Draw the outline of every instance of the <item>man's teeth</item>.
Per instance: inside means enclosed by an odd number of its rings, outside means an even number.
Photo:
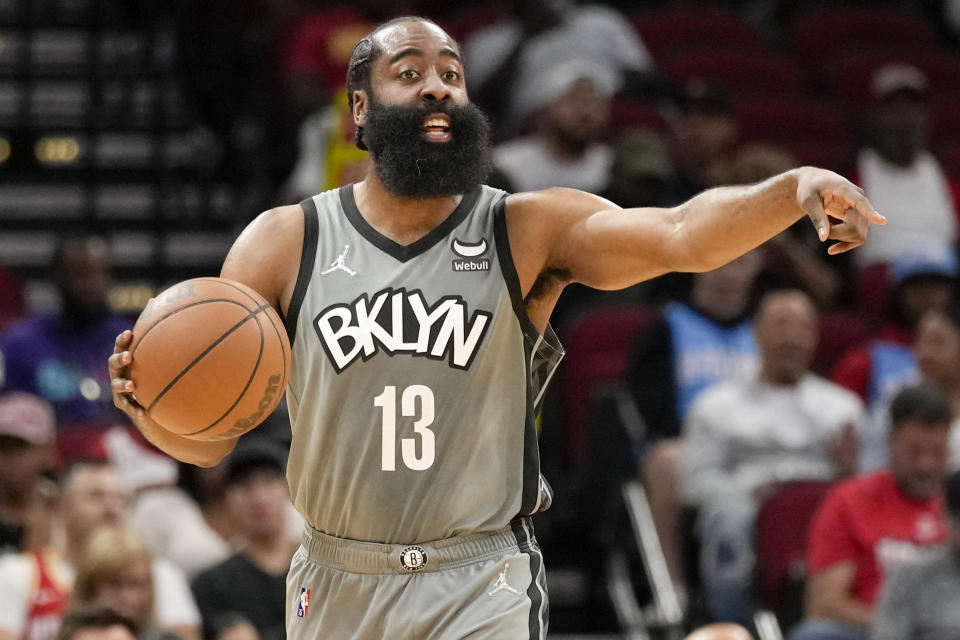
[[[446,129],[448,125],[446,120],[439,118],[432,118],[427,120],[424,127],[441,127]]]

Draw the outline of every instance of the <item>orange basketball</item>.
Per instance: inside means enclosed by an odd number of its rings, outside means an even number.
[[[130,375],[136,387],[135,397],[154,420],[169,431],[197,440],[217,440],[237,437],[261,423],[279,403],[286,386],[290,369],[290,346],[283,324],[274,309],[256,292],[243,284],[225,279],[208,277],[187,280],[170,287],[156,296],[140,315],[133,330],[133,340],[129,348],[132,355]]]

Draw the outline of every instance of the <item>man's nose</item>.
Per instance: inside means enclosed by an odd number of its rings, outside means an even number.
[[[422,99],[428,102],[446,102],[450,97],[449,87],[443,81],[439,74],[434,71],[429,73],[425,79],[420,95]]]

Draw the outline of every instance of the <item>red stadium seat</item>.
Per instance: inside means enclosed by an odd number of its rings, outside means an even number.
[[[837,360],[851,348],[866,342],[872,334],[871,325],[864,317],[856,314],[840,312],[825,312],[820,315],[819,328],[819,343],[810,367],[813,371],[824,376],[828,376]]]
[[[908,51],[878,51],[854,53],[838,61],[836,65],[829,69],[829,83],[836,94],[845,104],[856,107],[866,104],[870,99],[869,89],[870,81],[874,72],[883,65],[893,63],[904,63],[914,65],[925,73],[930,83],[930,94],[939,97],[960,97],[960,57],[938,50],[918,50]]]
[[[939,146],[936,151],[936,155],[947,174],[952,177],[956,178],[960,178],[960,139],[947,144]]]
[[[886,313],[890,290],[890,283],[889,266],[884,263],[877,263],[869,266],[862,270],[858,277],[856,293],[858,310],[867,318],[878,323]]]
[[[932,125],[932,137],[938,146],[946,147],[960,144],[960,96],[953,96],[941,97],[933,95],[931,107],[933,120]]]
[[[617,98],[611,106],[609,126],[612,131],[617,132],[627,129],[652,129],[658,131],[667,131],[669,127],[658,107],[650,102],[627,98]]]
[[[444,27],[450,35],[454,37],[462,46],[478,31],[502,21],[507,17],[503,9],[496,3],[467,7],[456,18],[451,21],[444,23]],[[420,15],[431,15],[428,11]]]
[[[799,165],[807,165],[820,167],[838,171],[842,170],[849,161],[853,151],[848,141],[842,141],[838,142],[827,139],[810,139],[806,140],[796,140],[790,145],[790,149],[797,159]]]
[[[870,50],[893,52],[925,49],[937,41],[937,35],[931,25],[921,16],[894,7],[879,7],[872,3],[861,6],[821,7],[795,18],[789,28],[788,39],[798,58],[807,68],[816,73],[824,68],[831,60],[850,52]]]
[[[849,124],[839,108],[828,103],[810,98],[777,96],[742,100],[738,105],[737,110],[742,140],[746,142],[773,142],[791,150],[801,162],[808,163],[812,157],[820,159],[825,155],[844,155],[849,152],[852,143]],[[822,146],[825,141],[830,144],[829,150]],[[830,160],[840,161],[839,157]]]
[[[714,51],[710,52],[682,54],[672,57],[662,65],[668,76],[679,82],[684,82],[691,78],[698,77],[721,86],[735,95],[747,97],[764,96],[791,96],[804,94],[806,88],[802,72],[791,60],[768,53],[757,53]]]
[[[841,110],[835,105],[814,98],[768,96],[742,100],[736,105],[742,135],[749,140],[789,141],[793,139],[814,136],[849,139],[850,135],[849,125]]]
[[[658,62],[685,51],[740,51],[759,52],[763,48],[759,38],[748,25],[732,14],[720,9],[697,6],[670,10],[637,13],[633,17],[633,23],[644,44]]]
[[[830,488],[832,483],[822,482],[793,482],[785,485],[761,506],[758,512],[755,529],[757,579],[756,584],[759,604],[775,613],[786,630],[799,617],[802,595],[801,589],[806,572],[805,559],[810,524],[818,507]]]
[[[586,438],[588,408],[592,395],[603,385],[621,381],[624,377],[632,347],[638,334],[656,316],[652,310],[644,307],[609,307],[592,310],[575,319],[563,336],[566,354],[556,382],[565,420],[564,455],[568,462],[576,467],[581,462]]]
[[[0,266],[0,332],[9,325],[25,316],[25,305],[23,289],[20,281]]]

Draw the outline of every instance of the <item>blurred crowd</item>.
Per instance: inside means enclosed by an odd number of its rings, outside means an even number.
[[[709,187],[757,182],[806,162],[827,166],[854,180],[890,222],[852,254],[829,256],[806,219],[730,265],[706,274],[671,274],[614,294],[571,285],[551,320],[561,337],[573,335],[600,312],[643,318],[620,336],[619,369],[605,379],[623,389],[643,429],[631,432],[630,464],[649,501],[659,552],[690,622],[727,621],[750,625],[757,609],[773,607],[793,640],[954,638],[960,605],[960,323],[957,246],[960,222],[960,92],[938,72],[960,69],[960,1],[898,3],[888,8],[929,39],[923,57],[904,26],[903,41],[854,28],[816,42],[803,20],[829,33],[828,6],[802,2],[650,3],[504,0],[463,7],[424,1],[193,0],[174,4],[180,81],[220,174],[252,188],[249,215],[361,178],[367,155],[358,149],[344,86],[351,47],[379,21],[408,13],[428,15],[460,41],[471,94],[493,122],[494,169],[488,183],[512,192],[565,186],[595,192],[624,207],[673,206]],[[218,466],[207,470],[179,464],[149,445],[112,405],[106,362],[116,336],[134,323],[109,307],[114,269],[105,239],[92,232],[62,235],[46,277],[60,295],[56,311],[31,310],[15,270],[0,270],[0,640],[84,637],[84,629],[110,630],[112,638],[264,640],[284,637],[285,577],[303,525],[287,499],[284,471],[290,435],[283,406]],[[595,372],[572,367],[553,389],[541,428],[561,484],[579,474],[595,416],[563,395],[570,385],[590,387]],[[772,593],[764,577],[787,553],[776,544],[777,527],[801,534],[786,571],[794,591]],[[587,362],[600,332],[570,346],[571,361]],[[864,5],[845,6],[850,21]]]

